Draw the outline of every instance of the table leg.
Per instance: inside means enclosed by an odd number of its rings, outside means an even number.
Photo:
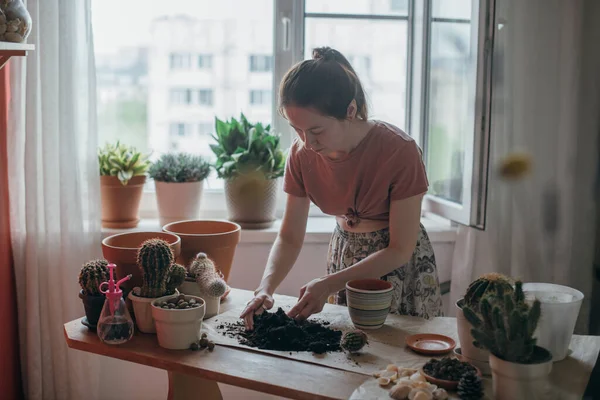
[[[198,377],[186,375],[170,371],[168,372],[169,382],[168,400],[221,400],[223,399],[219,388],[217,382]]]

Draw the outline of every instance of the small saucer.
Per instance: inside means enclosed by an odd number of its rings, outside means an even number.
[[[426,333],[424,334],[417,334],[406,337],[406,343],[409,348],[418,353],[429,355],[439,355],[451,352],[456,346],[456,342],[451,338],[444,335],[436,334],[430,334]]]
[[[88,320],[86,316],[84,316],[81,320],[82,325],[86,326],[88,329],[95,332],[97,327],[96,325],[91,325]]]

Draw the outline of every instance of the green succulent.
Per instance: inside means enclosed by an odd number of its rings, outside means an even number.
[[[210,163],[206,161],[203,157],[184,153],[179,153],[175,154],[164,154],[158,160],[152,164],[148,170],[148,174],[154,181],[179,183],[186,182],[195,182],[204,180],[210,174]]]
[[[125,145],[118,141],[114,144],[107,143],[104,147],[99,149],[98,156],[100,171],[100,176],[116,176],[123,185],[127,185],[128,181],[135,176],[144,175],[150,166],[149,155],[137,151],[135,147]]]
[[[215,127],[216,133],[213,137],[217,143],[210,146],[217,158],[214,166],[219,178],[232,179],[244,175],[259,174],[268,179],[273,179],[283,176],[286,158],[285,154],[280,148],[280,136],[272,132],[269,124],[265,126],[261,123],[251,124],[242,112],[239,121],[233,117],[225,122],[215,117]]]

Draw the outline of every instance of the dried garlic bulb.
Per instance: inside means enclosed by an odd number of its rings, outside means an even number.
[[[392,399],[397,400],[403,400],[408,399],[408,396],[412,389],[409,385],[405,384],[397,384],[390,390],[389,395]]]
[[[433,400],[433,395],[427,391],[426,391],[419,389],[412,389],[408,397],[409,400]]]
[[[433,391],[433,399],[436,400],[447,400],[449,396],[445,389],[441,388],[439,388]]]

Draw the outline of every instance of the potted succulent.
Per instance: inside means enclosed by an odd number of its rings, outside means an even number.
[[[475,346],[490,351],[489,361],[492,372],[494,398],[499,400],[510,399],[528,399],[539,398],[537,391],[544,388],[543,380],[547,378],[552,368],[552,354],[546,349],[536,345],[537,339],[533,336],[541,314],[541,303],[537,299],[530,303],[526,302],[521,281],[516,281],[514,291],[505,292],[503,286],[498,285],[494,292],[489,292],[481,299],[478,311],[465,305],[462,309],[465,316],[473,327],[471,331]]]
[[[104,303],[105,297],[100,291],[100,285],[109,280],[108,261],[99,259],[89,261],[82,266],[79,275],[79,283],[81,287],[79,294],[84,306],[86,316],[82,323],[92,330],[96,328]]]
[[[146,333],[154,333],[156,330],[152,316],[150,304],[154,299],[173,294],[178,293],[176,288],[180,286],[185,278],[186,271],[184,267],[174,263],[174,256],[169,244],[165,241],[160,239],[149,239],[143,243],[138,253],[138,263],[139,267],[142,271],[142,287],[136,287],[129,293],[129,297],[133,304],[133,308],[137,326],[140,331]]]
[[[149,167],[148,174],[154,181],[156,188],[156,195],[161,226],[171,222],[194,219],[198,216],[204,181],[210,172],[210,164],[203,157],[182,153],[175,154],[164,154]]]
[[[251,124],[242,113],[239,121],[234,118],[224,121],[215,118],[215,126],[216,134],[212,137],[217,141],[211,147],[217,158],[215,165],[219,178],[225,179],[225,190],[229,219],[239,224],[244,228],[253,228],[257,229],[271,226],[275,219],[275,213],[278,188],[278,178],[283,176],[286,156],[280,148],[280,140],[279,135],[273,133],[270,126],[259,123]]]
[[[179,288],[180,292],[198,296],[204,299],[206,308],[205,319],[211,318],[219,313],[221,299],[225,294],[228,288],[226,282],[218,272],[212,260],[207,257],[206,253],[201,253],[196,254],[196,257],[189,267],[186,276],[185,280]]]
[[[151,303],[152,311],[152,315],[155,321],[157,337],[160,346],[167,349],[176,350],[181,350],[188,349],[201,338],[202,321],[205,313],[205,304],[202,298],[195,296],[180,294],[178,295],[167,296],[156,299]]]
[[[102,225],[106,228],[115,228],[119,229],[136,227],[139,221],[138,212],[144,185],[146,180],[146,172],[149,167],[148,155],[140,153],[133,147],[126,146],[117,140],[116,144],[108,144],[103,148],[99,149],[98,153],[101,181]]]
[[[457,329],[463,358],[477,367],[485,374],[490,374],[489,363],[489,351],[473,346],[473,338],[471,334],[471,325],[465,317],[463,311],[463,307],[466,306],[478,313],[480,306],[481,299],[488,294],[496,292],[499,287],[506,293],[512,293],[513,289],[513,283],[511,279],[504,275],[496,273],[489,273],[481,276],[470,284],[463,298],[459,299],[456,303],[457,311]]]

